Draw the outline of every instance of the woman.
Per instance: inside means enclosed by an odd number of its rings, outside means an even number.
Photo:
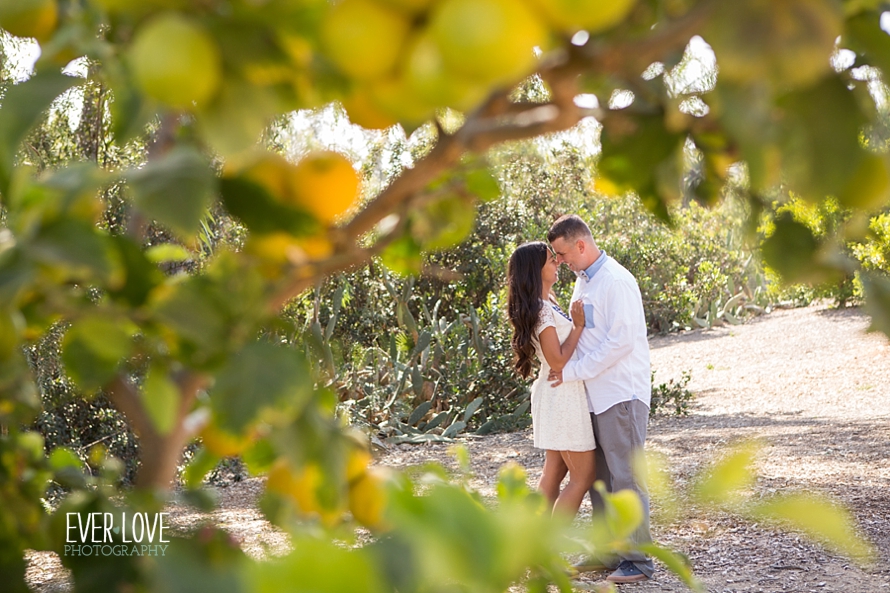
[[[571,305],[571,318],[560,309],[552,292],[552,287],[557,280],[558,265],[547,244],[542,242],[533,242],[519,246],[511,256],[508,267],[508,314],[513,327],[512,346],[515,356],[514,367],[523,378],[530,376],[534,357],[539,360],[541,368],[531,390],[531,405],[535,447],[545,449],[545,462],[539,488],[549,502],[554,514],[574,517],[584,496],[594,481],[594,454],[595,444],[584,385],[581,381],[566,382],[554,388],[547,379],[550,369],[561,370],[572,356],[584,326],[584,312],[580,300]],[[567,472],[570,482],[560,491],[560,485]]]

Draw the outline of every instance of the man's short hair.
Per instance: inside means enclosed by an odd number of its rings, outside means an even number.
[[[577,215],[573,214],[569,215],[565,215],[557,219],[551,226],[547,236],[548,242],[552,242],[558,239],[562,239],[566,241],[573,241],[584,238],[592,239],[592,234],[587,224]]]

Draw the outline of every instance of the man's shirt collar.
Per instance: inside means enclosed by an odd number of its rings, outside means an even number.
[[[605,252],[601,251],[599,256],[589,267],[584,270],[582,270],[576,275],[588,282],[592,279],[597,272],[606,262],[607,256]]]

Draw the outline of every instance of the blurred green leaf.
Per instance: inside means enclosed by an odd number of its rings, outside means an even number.
[[[220,461],[220,457],[207,450],[206,447],[201,447],[194,456],[188,463],[183,472],[183,482],[187,489],[195,489],[200,487],[206,475],[215,468]]]
[[[489,202],[498,199],[501,195],[500,187],[497,180],[489,169],[485,168],[479,168],[471,171],[466,174],[465,179],[467,189],[478,198],[481,202]]]
[[[795,220],[790,212],[783,212],[775,221],[775,231],[762,242],[761,249],[765,263],[777,271],[785,282],[790,284],[805,281],[813,277],[816,266],[816,260],[819,244],[812,231],[804,224]]]
[[[116,248],[124,270],[124,281],[117,287],[109,289],[109,293],[113,298],[122,300],[134,307],[138,307],[144,304],[148,298],[152,290],[163,282],[163,275],[157,267],[149,260],[137,244],[127,237],[123,236],[115,236],[110,239]]]
[[[246,179],[224,177],[220,182],[220,189],[223,202],[227,210],[241,221],[252,232],[264,234],[282,231],[297,236],[312,234],[318,227],[318,223],[308,212],[282,204],[274,199],[264,187]]]
[[[756,191],[762,191],[780,182],[781,166],[780,154],[777,144],[779,129],[775,122],[775,109],[769,87],[762,85],[750,85],[734,84],[722,81],[716,87],[711,102],[714,106],[716,115],[739,147],[743,158],[747,165],[752,188]]]
[[[855,520],[851,513],[846,509],[824,497],[811,494],[798,493],[781,495],[769,500],[756,504],[752,510],[752,514],[759,518],[786,524],[805,533],[833,550],[860,561],[865,561],[875,558],[875,551],[870,544],[857,535]]]
[[[196,234],[199,229],[200,222],[210,204],[216,190],[216,177],[205,157],[192,148],[179,146],[173,149],[158,159],[151,161],[142,168],[128,175],[128,180],[133,192],[136,206],[150,218],[166,226],[182,238],[190,238]]]
[[[509,462],[501,467],[498,474],[497,491],[498,498],[501,503],[518,502],[526,500],[532,493],[527,484],[527,475],[524,468],[515,462]]]
[[[865,56],[865,62],[880,69],[885,73],[890,72],[890,36],[881,27],[881,11],[864,11],[847,19],[841,42],[843,46]]]
[[[411,233],[413,238],[425,250],[441,250],[455,246],[465,239],[472,231],[476,216],[476,209],[473,201],[457,195],[450,195],[434,199],[421,208],[413,210],[411,214]]]
[[[421,245],[410,235],[406,235],[394,241],[384,249],[380,256],[385,266],[400,275],[407,276],[419,273],[422,267],[423,262]]]
[[[717,461],[704,470],[696,479],[692,491],[694,497],[701,502],[708,504],[719,504],[734,503],[740,500],[741,491],[753,485],[755,478],[753,471],[754,460],[759,450],[758,444],[751,442],[747,442],[732,447]]]
[[[673,159],[683,140],[683,135],[666,130],[662,115],[648,115],[630,119],[621,119],[615,124],[604,128],[602,136],[602,155],[597,168],[597,175],[604,179],[596,181],[598,189],[607,185],[620,192],[632,190],[638,194],[648,210],[663,220],[668,220],[665,202],[667,198],[658,191],[655,173],[664,162]]]
[[[267,410],[299,409],[309,401],[313,392],[313,382],[308,363],[303,356],[292,348],[265,342],[255,342],[248,345],[229,359],[228,363],[219,376],[216,384],[211,392],[211,400],[215,415],[222,427],[237,433]]]
[[[158,568],[152,572],[154,590],[170,593],[193,593],[197,591],[212,591],[216,593],[247,593],[254,590],[245,580],[245,574],[249,566],[254,564],[239,547],[237,541],[227,532],[219,528],[204,526],[193,536],[187,539],[179,537],[172,538],[164,554],[154,558]]]
[[[115,376],[123,360],[130,354],[132,347],[132,333],[128,324],[108,316],[92,315],[74,321],[62,340],[62,358],[66,371],[78,386],[86,392],[91,392],[101,387]]]
[[[164,244],[155,245],[149,248],[145,251],[145,255],[148,260],[153,263],[178,262],[188,261],[192,257],[189,251],[182,246],[170,243],[162,243]]]
[[[98,230],[90,223],[71,218],[62,218],[43,227],[29,245],[29,254],[41,263],[57,266],[67,277],[97,279],[107,283],[119,280],[120,272],[119,262],[115,257],[114,247],[109,237]]]
[[[829,194],[836,195],[844,190],[864,155],[859,139],[860,134],[867,121],[853,93],[839,77],[829,77],[812,87],[790,93],[778,100],[777,105],[784,110],[784,121],[782,126],[783,170],[793,188],[802,193],[803,197],[815,202]]]
[[[178,386],[169,378],[167,369],[158,365],[152,365],[145,378],[143,386],[143,403],[154,426],[160,434],[168,434],[174,427],[178,415],[180,399]]]
[[[845,187],[837,195],[838,200],[844,207],[861,210],[866,212],[876,210],[887,204],[890,197],[890,172],[888,172],[888,161],[885,155],[866,154],[860,161]]]
[[[879,331],[890,337],[890,280],[885,276],[879,274],[864,272],[861,277],[865,299],[864,307],[871,318],[869,331]]]
[[[0,195],[8,200],[8,192],[16,151],[28,132],[36,123],[55,98],[70,88],[81,83],[82,79],[64,75],[58,72],[39,72],[26,81],[11,87],[3,97],[0,113]]]
[[[692,591],[703,593],[708,590],[705,584],[695,577],[692,571],[691,563],[687,557],[655,544],[642,544],[638,547],[641,551],[657,559],[666,565],[668,569],[679,577]]]
[[[73,468],[79,471],[83,470],[84,464],[74,451],[67,447],[56,447],[50,454],[48,459],[50,467],[55,470],[60,470],[66,468]]]
[[[380,574],[371,560],[369,552],[363,549],[349,549],[332,542],[302,537],[294,540],[293,551],[286,556],[252,564],[246,578],[250,590],[254,593],[280,593],[285,583],[287,591],[311,593],[341,593],[345,592],[368,593],[382,593],[391,589],[385,586]]]
[[[157,289],[159,294],[153,305],[158,318],[183,339],[199,350],[198,356],[201,361],[205,361],[224,349],[227,333],[227,319],[224,307],[218,300],[214,284],[210,279],[200,276],[173,278],[164,286]]]
[[[9,247],[4,249],[0,237],[0,302],[14,304],[30,284],[36,272],[34,265],[26,256],[22,248],[14,247],[11,234],[7,234],[10,239]]]

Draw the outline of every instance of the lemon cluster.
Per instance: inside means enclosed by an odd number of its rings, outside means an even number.
[[[324,479],[324,470],[318,465],[310,462],[297,470],[284,458],[278,459],[267,473],[266,490],[287,501],[300,516],[319,520],[324,525],[333,526],[342,521],[347,510],[355,521],[368,528],[377,531],[386,531],[385,510],[388,502],[387,483],[391,480],[388,473],[384,468],[370,467],[371,457],[367,450],[357,448],[349,453],[346,469],[345,495],[335,502],[326,504],[320,501],[318,494]]]
[[[343,0],[329,8],[320,25],[320,50],[352,82],[351,90],[342,100],[352,121],[367,128],[381,128],[397,123],[417,124],[430,118],[437,108],[448,107],[464,111],[478,104],[491,89],[514,83],[534,71],[538,54],[548,48],[555,35],[571,34],[582,29],[598,32],[613,26],[626,17],[636,0]]]

